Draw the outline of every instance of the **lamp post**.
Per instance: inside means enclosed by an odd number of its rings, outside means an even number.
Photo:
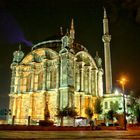
[[[125,94],[125,88],[126,80],[127,79],[123,78],[120,80],[119,81],[122,87],[123,97],[123,106],[124,120],[124,130],[126,130],[127,129],[126,124],[126,112],[125,101],[125,97],[124,92]]]

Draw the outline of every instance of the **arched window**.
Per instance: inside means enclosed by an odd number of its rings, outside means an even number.
[[[89,94],[89,70],[87,68],[85,71],[84,77],[84,81],[85,93],[88,94]]]
[[[31,75],[30,73],[27,77],[26,90],[28,93],[30,91],[31,87]]]
[[[56,88],[56,68],[54,66],[53,75],[53,88]]]
[[[34,79],[34,90],[36,91],[38,88],[38,76],[37,72],[35,72]]]
[[[52,67],[50,74],[50,88],[56,88],[56,68],[54,67]]]
[[[43,72],[41,70],[38,75],[38,90],[42,90],[43,84]]]

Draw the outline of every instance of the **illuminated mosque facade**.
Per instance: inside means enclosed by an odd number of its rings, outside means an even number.
[[[57,116],[57,110],[62,108],[69,107],[75,108],[79,116],[86,117],[85,110],[88,106],[94,110],[94,104],[97,97],[103,97],[103,76],[104,72],[102,66],[102,61],[98,54],[93,58],[88,51],[84,46],[80,44],[75,42],[75,34],[74,23],[72,19],[70,30],[65,34],[63,34],[62,29],[59,35],[48,38],[48,40],[39,43],[33,46],[31,51],[29,54],[25,55],[19,47],[19,50],[14,52],[14,57],[11,66],[12,73],[11,82],[10,100],[9,107],[11,110],[11,114],[8,120],[9,123],[20,124],[36,124],[34,123],[45,119],[46,107],[51,119],[57,126],[59,122]],[[108,21],[105,9],[104,10],[104,15],[103,24],[104,32],[103,38],[105,53],[105,64],[106,86],[106,93],[111,93],[112,87],[111,66],[110,47],[110,43],[111,37],[109,34],[108,25]]]

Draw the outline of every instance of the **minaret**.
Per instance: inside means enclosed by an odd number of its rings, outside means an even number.
[[[71,22],[70,35],[71,40],[72,38],[72,44],[74,42],[75,36],[74,21],[72,18]]]
[[[109,31],[108,20],[106,12],[106,10],[104,7],[104,11],[103,26],[103,34],[102,39],[104,43],[104,50],[105,66],[105,75],[106,89],[106,93],[110,93],[108,94],[112,93],[112,73],[111,64],[111,60],[110,47],[111,35],[109,35]]]

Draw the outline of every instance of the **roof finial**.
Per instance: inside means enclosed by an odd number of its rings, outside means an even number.
[[[106,8],[104,7],[103,6],[104,12],[104,18],[107,18]]]
[[[96,51],[96,55],[95,58],[97,65],[98,68],[102,68],[102,59],[99,57],[98,52],[99,51]]]
[[[74,21],[72,17],[71,24],[71,30],[74,30]]]
[[[97,50],[96,53],[96,57],[99,57],[98,52]]]
[[[60,35],[63,35],[63,29],[64,28],[60,27]]]
[[[72,40],[72,42],[74,42],[75,36],[74,21],[72,17],[71,23],[70,34],[70,36]]]
[[[19,51],[21,51],[21,44],[19,44]]]
[[[68,37],[69,35],[69,31],[67,27],[66,34]]]

